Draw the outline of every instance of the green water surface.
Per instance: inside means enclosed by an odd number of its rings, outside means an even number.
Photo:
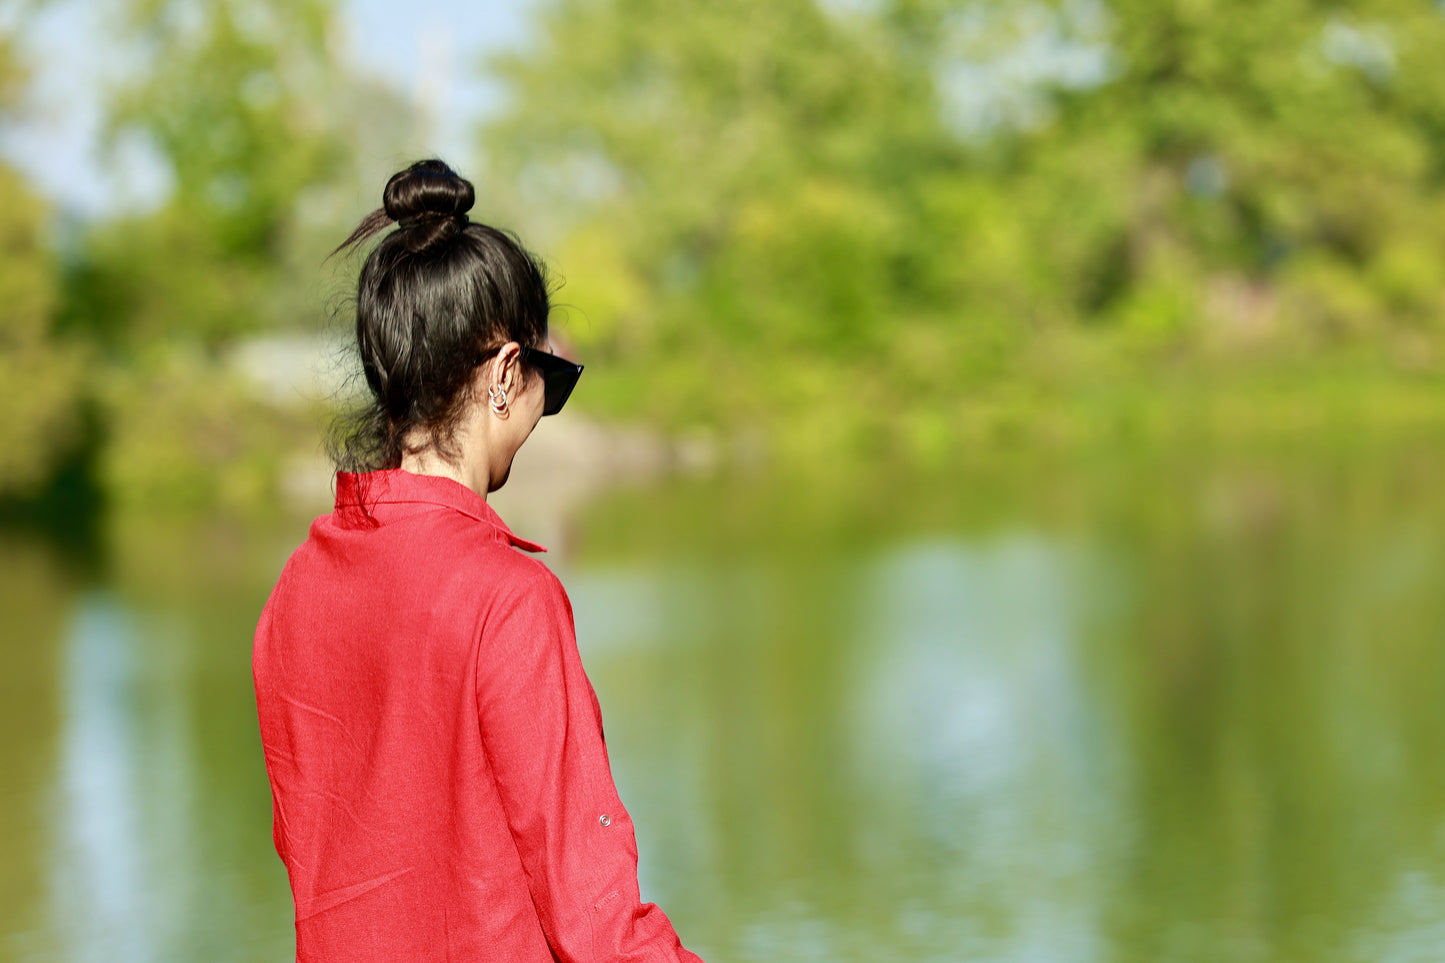
[[[1421,961],[1445,959],[1445,462],[1431,445],[1384,449],[1362,443],[1347,450],[1039,459],[966,467],[925,479],[820,470],[806,477],[730,476],[612,492],[565,521],[548,557],[572,596],[582,653],[601,700],[615,777],[638,827],[643,895],[666,909],[690,949],[719,961]],[[273,580],[306,524],[108,518],[93,544],[76,549],[35,531],[0,533],[0,723],[0,957],[20,961],[289,961],[291,897],[275,851],[249,671],[251,628]]]

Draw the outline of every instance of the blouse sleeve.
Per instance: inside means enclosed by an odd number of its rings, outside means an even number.
[[[605,745],[600,707],[579,656],[571,604],[557,576],[540,564],[501,599],[484,624],[477,683],[479,724],[501,800],[526,873],[543,929],[555,955],[564,963],[610,963],[614,961],[704,963],[683,947],[667,915],[655,904],[641,902],[637,877],[637,851],[633,824],[614,787]]]

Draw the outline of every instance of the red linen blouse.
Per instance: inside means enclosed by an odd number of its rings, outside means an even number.
[[[391,470],[362,474],[338,473],[335,511],[316,519],[305,542],[291,555],[260,617],[253,648],[253,672],[263,750],[273,798],[273,838],[294,892],[297,963],[419,963],[448,961],[703,962],[683,946],[662,909],[640,900],[634,827],[611,779],[600,707],[577,650],[571,604],[558,578],[540,561],[515,550],[546,550],[513,534],[482,496],[450,479]]]

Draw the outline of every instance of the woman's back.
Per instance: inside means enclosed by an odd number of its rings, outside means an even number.
[[[318,519],[287,565],[258,624],[253,663],[261,733],[273,793],[275,844],[288,870],[296,903],[297,959],[317,962],[468,960],[693,960],[658,906],[641,903],[637,888],[635,834],[610,775],[598,704],[577,652],[570,605],[559,581],[541,562],[516,550],[542,548],[512,534],[479,494],[451,479],[394,470],[338,475],[337,510]]]

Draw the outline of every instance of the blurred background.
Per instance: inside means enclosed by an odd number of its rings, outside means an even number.
[[[493,504],[518,533],[541,541],[573,599],[583,657],[603,703],[615,778],[638,824],[642,887],[708,961],[1440,961],[1445,950],[1445,6],[1424,0],[432,0],[0,0],[0,959],[23,961],[286,961],[293,952],[291,892],[275,850],[250,674],[251,631],[281,565],[331,499],[326,425],[356,398],[347,302],[360,259],[324,257],[379,200],[386,176],[418,158],[440,154],[478,186],[472,218],[515,229],[554,272],[556,344],[588,368],[563,416],[543,420]]]

